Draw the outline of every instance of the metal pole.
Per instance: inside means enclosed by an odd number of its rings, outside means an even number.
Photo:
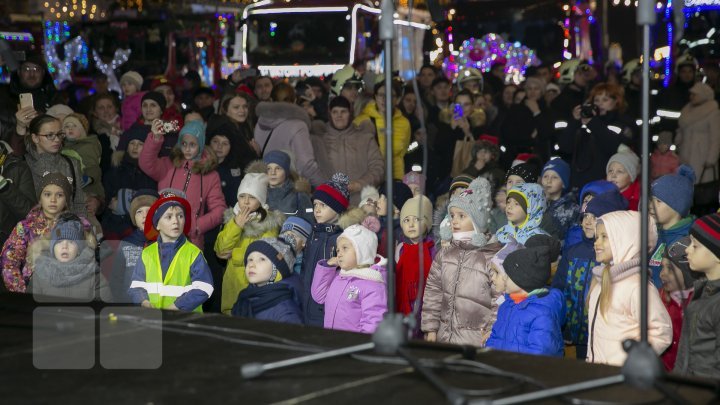
[[[640,0],[637,10],[637,23],[643,26],[643,54],[642,131],[642,165],[641,180],[642,184],[640,208],[641,220],[641,277],[640,300],[640,320],[641,342],[648,342],[648,279],[649,253],[648,249],[649,203],[649,103],[650,90],[649,86],[650,34],[650,26],[655,23],[655,0]]]
[[[381,9],[380,32],[380,39],[384,41],[385,104],[386,172],[386,189],[385,193],[387,201],[386,226],[387,244],[387,265],[388,313],[392,315],[395,311],[395,284],[394,261],[394,229],[393,224],[394,220],[393,197],[393,150],[392,127],[393,120],[392,89],[392,42],[394,38],[394,5],[392,0],[383,0]]]

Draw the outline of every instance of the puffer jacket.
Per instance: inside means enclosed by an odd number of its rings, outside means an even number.
[[[487,342],[487,347],[512,352],[559,357],[563,357],[564,345],[561,330],[565,312],[564,300],[561,292],[556,289],[542,289],[534,291],[525,299],[517,303],[508,295],[498,309],[497,319],[492,329],[491,335]]]
[[[570,191],[557,200],[548,202],[547,212],[550,216],[555,226],[559,233],[558,239],[564,240],[570,227],[574,224],[578,222],[580,207],[576,202],[576,195]]]
[[[720,322],[720,280],[702,280],[695,283],[693,296],[684,313],[682,331],[674,371],[680,374],[703,377],[719,378],[720,374],[720,352],[717,347],[719,338],[718,333]]]
[[[121,107],[121,125],[123,130],[126,131],[142,117],[141,105],[142,99],[146,92],[139,91],[131,95],[124,97]]]
[[[106,302],[111,302],[111,293],[106,278],[100,273],[100,269],[95,259],[95,251],[86,245],[74,260],[63,263],[54,258],[49,250],[43,251],[35,260],[35,269],[27,291],[34,294],[35,299],[41,302],[62,302],[62,300],[82,300],[86,301],[99,300]]]
[[[223,277],[221,303],[221,312],[229,315],[241,291],[249,285],[245,271],[244,257],[248,246],[257,239],[277,237],[285,218],[283,214],[269,209],[267,217],[263,220],[249,220],[243,228],[239,227],[232,218],[224,225],[215,242],[215,253],[221,254],[230,251],[231,255],[227,262],[227,267]]]
[[[29,167],[24,161],[13,155],[9,154],[4,164],[0,169],[0,174],[7,179],[12,180],[0,192],[0,244],[5,242],[11,233],[13,228],[21,219],[25,217],[36,203],[37,199],[32,175]]]
[[[39,153],[34,148],[29,148],[25,156],[26,161],[31,170],[35,187],[36,195],[39,195],[42,190],[40,188],[42,178],[46,173],[59,172],[66,176],[69,180],[73,189],[74,197],[67,198],[69,210],[77,215],[85,217],[87,212],[85,195],[81,186],[82,179],[81,162],[76,159],[59,154]]]
[[[345,130],[337,130],[328,123],[311,137],[316,158],[321,170],[327,175],[339,172],[347,174],[350,180],[359,182],[362,187],[370,185],[376,187],[382,183],[385,170],[384,160],[375,137],[374,129],[368,120],[361,125],[351,124]],[[360,200],[360,191],[350,193],[350,205],[357,205]]]
[[[256,110],[258,121],[254,131],[254,139],[262,150],[264,146],[264,153],[276,150],[289,151],[294,155],[296,169],[301,176],[308,179],[314,187],[321,185],[325,178],[317,163],[310,138],[310,132],[311,123],[308,115],[303,108],[291,103],[279,102],[262,102],[257,105]]]
[[[393,167],[393,179],[402,179],[405,171],[404,158],[411,140],[410,128],[410,124],[399,109],[395,109],[393,113],[392,131],[393,135],[393,149],[392,153]],[[384,114],[380,114],[374,101],[370,101],[365,107],[360,115],[354,119],[354,123],[360,125],[369,120],[374,125],[377,136],[376,137],[379,147],[380,153],[385,156],[386,141],[385,138],[385,118]]]
[[[705,99],[701,98],[706,96],[698,94],[698,105],[689,104],[683,107],[678,123],[678,129],[675,141],[678,149],[681,162],[690,165],[696,174],[696,184],[706,183],[719,179],[718,159],[720,155],[720,110],[716,101],[710,97]]]
[[[191,208],[188,218],[191,222],[191,229],[188,237],[193,244],[202,250],[204,246],[204,234],[222,223],[226,203],[221,189],[220,178],[216,170],[217,162],[214,154],[210,148],[205,148],[202,153],[202,157],[197,161],[186,160],[179,149],[175,148],[169,157],[157,158],[164,141],[163,137],[156,141],[152,133],[147,136],[139,160],[140,169],[153,179],[157,181],[159,190],[170,188],[184,192]]]
[[[88,176],[92,181],[83,188],[84,194],[95,196],[104,201],[105,195],[102,180],[102,172],[100,164],[102,149],[97,135],[92,134],[85,137],[74,140],[70,139],[66,139],[61,153],[67,156],[75,158],[80,161],[83,175]]]
[[[433,261],[424,294],[421,321],[421,329],[424,333],[437,332],[437,342],[474,345],[482,347],[489,336],[497,314],[496,298],[500,295],[495,292],[491,281],[489,260],[502,247],[495,243],[477,247],[467,242],[453,241],[448,247],[441,249]]]

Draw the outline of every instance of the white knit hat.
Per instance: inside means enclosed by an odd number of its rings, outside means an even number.
[[[374,264],[378,245],[378,240],[376,234],[362,225],[355,224],[348,227],[340,236],[340,237],[349,239],[355,248],[357,264],[359,266],[370,266]]]
[[[367,185],[362,188],[360,198],[360,202],[357,207],[361,207],[368,203],[369,200],[371,199],[376,202],[379,200],[380,196],[379,192],[377,188],[371,185]]]
[[[241,194],[248,194],[256,198],[260,203],[263,208],[267,209],[267,203],[266,205],[268,184],[269,180],[267,174],[263,173],[247,173],[242,180],[237,192],[238,199]],[[236,215],[239,211],[239,205],[237,203],[235,207]]]
[[[129,71],[127,72],[121,76],[120,82],[121,84],[124,82],[128,81],[136,85],[138,92],[141,88],[144,81],[143,78],[138,72],[134,71]]]

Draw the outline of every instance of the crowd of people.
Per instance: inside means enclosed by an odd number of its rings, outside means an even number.
[[[679,60],[676,81],[653,104],[682,102],[678,120],[654,126],[651,172],[649,246],[640,246],[640,137],[636,115],[642,72],[636,67],[617,76],[577,60],[565,62],[556,76],[548,65],[529,68],[522,84],[507,83],[500,58],[486,74],[472,68],[462,69],[452,81],[434,66],[424,65],[417,74],[417,89],[396,77],[388,89],[382,79],[373,84],[361,65],[344,67],[329,78],[271,78],[240,69],[212,88],[203,85],[194,71],[182,78],[146,77],[132,69],[121,76],[121,94],[108,90],[107,77],[98,74],[89,93],[56,89],[42,57],[30,54],[0,90],[0,216],[1,268],[4,287],[11,292],[32,293],[40,300],[93,299],[170,310],[207,312],[366,333],[374,332],[393,298],[398,312],[418,318],[412,336],[428,340],[621,365],[626,357],[621,342],[639,337],[640,256],[644,248],[650,253],[649,342],[667,369],[686,374],[717,377],[720,362],[715,346],[720,321],[720,215],[713,213],[718,207],[718,161],[720,157],[720,116],[715,89],[699,80],[693,59]],[[396,291],[388,291],[386,266],[394,260]],[[391,93],[393,122],[386,122],[385,97]],[[393,149],[386,150],[385,126],[392,125]],[[392,199],[386,198],[386,171],[392,170]],[[388,249],[388,229],[393,229],[395,243]],[[393,168],[385,167],[389,152]]]

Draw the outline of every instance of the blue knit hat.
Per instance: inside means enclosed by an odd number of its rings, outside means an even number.
[[[195,137],[199,148],[198,153],[192,160],[199,160],[202,155],[205,145],[205,124],[200,120],[192,120],[194,121],[186,122],[182,128],[179,133],[177,147],[181,148],[182,143],[183,139],[183,135],[189,135]]]
[[[627,210],[628,206],[628,200],[616,189],[597,195],[593,199],[588,202],[585,212],[592,214],[597,218],[610,212]]]
[[[661,177],[654,181],[651,186],[651,195],[657,198],[666,204],[683,217],[688,215],[693,202],[694,183],[696,178],[694,171],[690,166],[682,164],[677,170],[675,174],[669,174]]]
[[[50,245],[51,253],[54,258],[54,248],[57,243],[63,240],[68,240],[76,244],[85,239],[83,226],[78,217],[73,215],[68,215],[64,217],[58,218],[58,222],[52,230],[51,233],[51,238]]]
[[[563,183],[563,190],[569,189],[570,183],[570,167],[567,162],[566,162],[560,158],[554,158],[547,162],[544,167],[542,171],[541,176],[543,176],[547,170],[551,170],[557,173],[561,179]]]
[[[265,154],[263,158],[264,163],[268,164],[273,163],[283,168],[286,173],[286,177],[290,175],[290,171],[291,161],[290,156],[286,153],[279,150],[274,150]]]
[[[285,221],[282,225],[280,233],[283,233],[289,231],[295,231],[308,240],[312,231],[312,224],[306,220],[300,217],[290,216]]]
[[[116,197],[117,199],[117,203],[115,209],[112,211],[117,215],[128,215],[130,208],[131,202],[134,197],[134,190],[127,188],[123,188],[118,190]]]

